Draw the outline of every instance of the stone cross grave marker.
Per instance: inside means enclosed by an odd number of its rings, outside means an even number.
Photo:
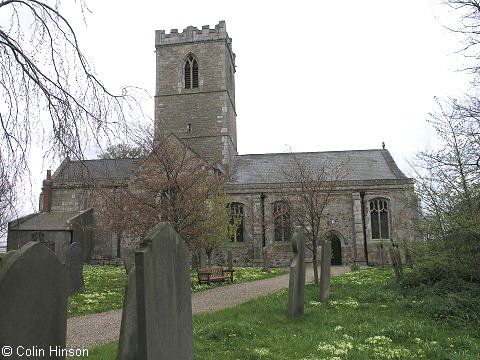
[[[68,246],[66,253],[65,262],[65,269],[67,273],[68,279],[68,293],[71,294],[79,290],[83,287],[84,283],[83,272],[83,263],[82,250],[80,245],[77,241]]]
[[[296,227],[292,239],[292,248],[294,253],[294,257],[290,266],[288,300],[288,318],[293,319],[303,315],[304,313],[304,306],[305,298],[304,294],[305,288],[305,275],[306,271],[305,260],[305,233],[301,227]]]
[[[29,242],[18,250],[8,252],[0,257],[0,343],[3,351],[7,345],[12,351],[12,356],[7,357],[8,353],[3,353],[6,359],[26,358],[27,353],[29,359],[64,359],[65,357],[62,353],[66,343],[67,285],[67,275],[63,264],[53,252],[40,242]]]
[[[169,223],[160,223],[146,237],[141,248],[135,252],[135,266],[130,272],[126,291],[120,337],[118,359],[123,360],[129,359],[142,360],[189,360],[194,358],[193,347],[192,310],[188,252],[184,242]]]

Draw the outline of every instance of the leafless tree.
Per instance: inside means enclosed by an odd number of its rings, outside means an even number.
[[[303,227],[307,238],[307,247],[312,253],[312,259],[314,271],[314,282],[318,285],[318,268],[317,249],[321,241],[327,241],[327,239],[321,239],[320,236],[325,228],[326,215],[325,211],[328,205],[332,200],[340,181],[346,177],[348,172],[346,167],[347,163],[336,163],[326,160],[322,162],[309,162],[293,152],[291,155],[294,160],[291,165],[283,170],[284,177],[293,187],[292,194],[292,214],[294,222],[298,225]]]
[[[103,144],[126,123],[127,113],[137,105],[127,88],[123,89],[120,95],[115,95],[108,90],[97,77],[84,56],[75,31],[67,18],[62,13],[62,5],[60,0],[0,0],[0,156],[3,177],[0,187],[2,193],[12,186],[13,173],[17,181],[28,173],[29,152],[33,146],[41,146],[47,154],[60,158],[67,157],[81,159],[86,145]],[[78,0],[76,5],[81,16],[88,10],[84,1]],[[1,211],[1,222],[5,222],[5,212]],[[6,201],[3,197],[0,202]]]
[[[219,210],[214,201],[222,198],[222,186],[226,178],[210,164],[190,149],[174,135],[164,138],[157,137],[153,142],[153,136],[144,135],[140,137],[151,154],[146,158],[137,160],[136,167],[128,184],[112,191],[108,184],[97,184],[95,209],[99,225],[104,231],[120,233],[124,239],[135,240],[126,246],[133,249],[147,232],[159,221],[168,221],[183,238],[192,251],[204,245],[203,239],[209,234],[217,236],[219,227],[229,228],[229,218],[224,216],[215,216],[211,214]]]

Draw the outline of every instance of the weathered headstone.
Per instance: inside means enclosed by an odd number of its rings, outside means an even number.
[[[401,276],[403,276],[403,265],[400,252],[398,245],[394,245],[394,253],[396,258],[396,262]]]
[[[39,242],[29,242],[18,250],[7,253],[0,260],[0,344],[2,348],[2,355],[7,359],[18,359],[26,357],[30,359],[64,359],[66,339],[67,287],[67,275],[63,264],[55,254],[44,245]],[[13,354],[7,357],[9,349]]]
[[[398,250],[393,245],[389,250],[391,260],[394,270],[397,282],[401,282],[402,276],[403,269],[401,265],[401,260],[399,254],[397,254]]]
[[[305,287],[305,275],[306,271],[305,262],[305,235],[303,229],[300,227],[296,227],[295,231],[292,238],[292,248],[294,253],[294,257],[290,266],[288,301],[288,318],[293,319],[303,315],[304,313],[304,303],[305,299],[304,295]]]
[[[122,258],[123,264],[127,274],[128,275],[133,267],[134,267],[134,252],[130,250],[127,250],[122,253]]]
[[[120,339],[119,337],[117,359],[126,360],[135,360],[138,352],[137,339],[138,334],[137,331],[137,318],[136,285],[136,275],[135,266],[130,266],[128,272],[128,277],[124,297],[122,313]]]
[[[66,253],[65,262],[65,269],[67,273],[68,279],[68,293],[71,294],[79,290],[83,287],[84,283],[83,270],[83,265],[82,249],[80,243],[74,242],[68,246]]]
[[[330,241],[324,241],[322,246],[321,253],[321,267],[320,265],[321,270],[320,275],[320,295],[319,300],[322,302],[326,302],[329,298],[330,288],[331,266],[331,245]]]
[[[153,360],[169,359],[174,360],[188,360],[193,359],[193,339],[190,276],[188,260],[188,254],[185,244],[169,223],[160,223],[145,239],[141,248],[135,252],[135,268],[130,272],[125,299],[119,347],[118,359]]]
[[[227,265],[229,270],[232,270],[233,268],[233,256],[232,251],[233,250],[229,249],[227,251]]]

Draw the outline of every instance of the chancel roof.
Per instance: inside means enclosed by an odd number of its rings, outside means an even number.
[[[125,159],[101,159],[93,160],[75,161],[65,160],[53,175],[53,179],[58,180],[88,180],[112,178],[126,178],[130,176],[134,167],[134,162],[139,159],[130,158]]]
[[[284,173],[293,167],[296,161],[313,168],[320,168],[324,164],[328,163],[342,167],[345,171],[342,180],[349,181],[384,180],[408,179],[398,167],[388,151],[384,149],[375,149],[373,150],[360,150],[317,152],[291,153],[258,154],[244,155],[238,155],[235,157],[234,168],[232,179],[232,184],[259,184],[282,183],[286,181]]]

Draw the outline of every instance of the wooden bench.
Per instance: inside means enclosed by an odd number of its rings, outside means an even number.
[[[197,270],[198,280],[198,284],[205,283],[209,285],[214,282],[220,282],[229,280],[233,284],[233,277],[234,269],[225,269],[221,266],[216,266],[214,267],[206,268]],[[226,274],[229,273],[229,275]]]

